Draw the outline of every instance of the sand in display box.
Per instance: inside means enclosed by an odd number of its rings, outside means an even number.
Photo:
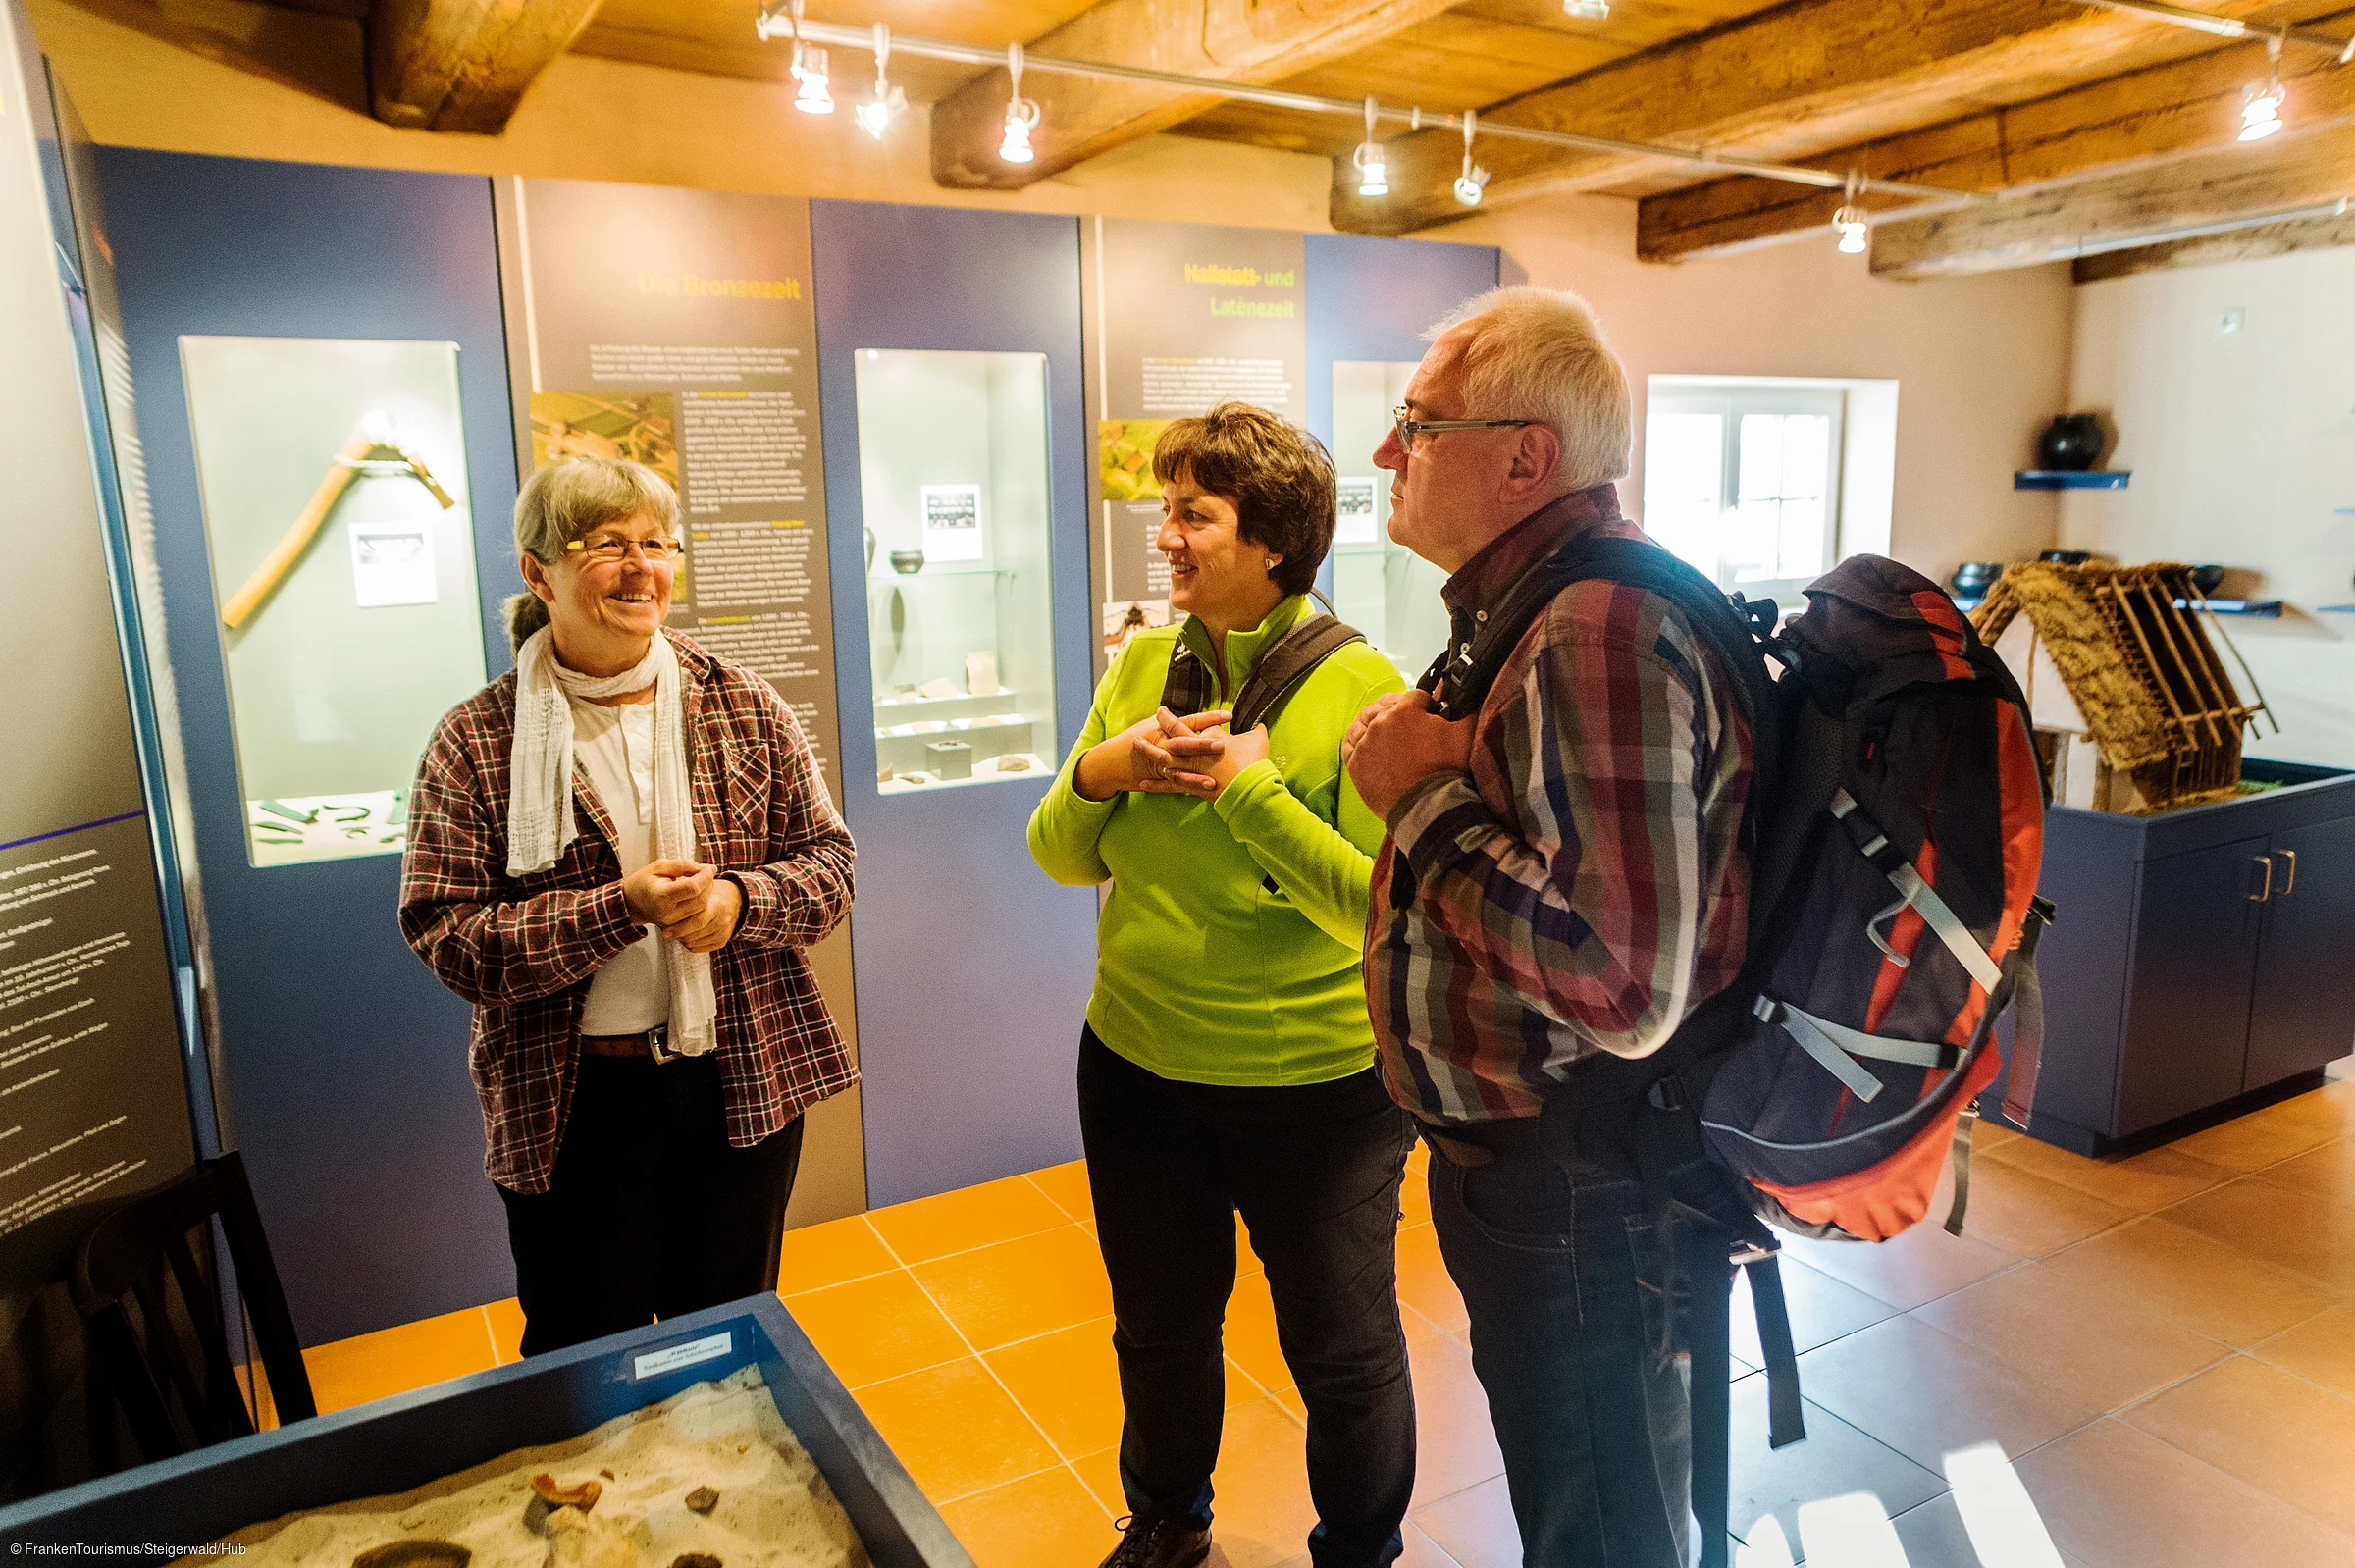
[[[806,1564],[907,1568],[973,1568],[973,1563],[776,1296],[759,1296],[244,1437],[0,1508],[0,1550],[36,1555],[61,1546],[206,1565],[232,1560],[261,1568],[799,1568]]]

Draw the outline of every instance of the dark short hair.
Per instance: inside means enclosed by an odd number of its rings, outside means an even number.
[[[1154,449],[1153,470],[1164,485],[1183,474],[1201,490],[1236,505],[1239,536],[1282,557],[1271,575],[1287,596],[1308,592],[1331,547],[1335,527],[1336,491],[1334,465],[1324,445],[1314,436],[1267,410],[1241,402],[1226,402],[1201,417],[1175,419],[1163,430]]]

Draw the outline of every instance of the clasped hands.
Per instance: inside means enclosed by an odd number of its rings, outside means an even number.
[[[1074,773],[1074,787],[1083,798],[1102,802],[1124,792],[1183,794],[1205,801],[1215,800],[1237,774],[1270,756],[1269,731],[1264,723],[1237,736],[1222,728],[1231,721],[1231,712],[1221,709],[1179,716],[1164,705],[1154,714],[1084,753]]]
[[[685,860],[657,859],[623,878],[621,886],[630,913],[640,923],[659,926],[663,934],[696,953],[715,952],[730,940],[742,913],[742,893],[736,881],[719,876],[715,865]]]
[[[1345,734],[1341,749],[1342,762],[1365,805],[1387,822],[1399,801],[1425,778],[1442,771],[1469,772],[1474,724],[1472,720],[1449,721],[1433,709],[1429,693],[1419,690],[1382,695],[1363,708]]]

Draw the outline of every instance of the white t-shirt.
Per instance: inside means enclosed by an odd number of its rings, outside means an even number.
[[[574,755],[614,827],[618,859],[625,877],[653,861],[654,704],[643,703],[607,706],[572,697],[569,701],[574,727]],[[606,962],[591,978],[579,1030],[588,1035],[634,1035],[669,1021],[669,988],[655,928],[649,926],[641,940]]]

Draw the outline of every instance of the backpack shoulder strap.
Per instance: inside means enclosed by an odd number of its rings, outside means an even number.
[[[1240,734],[1264,722],[1271,723],[1311,672],[1340,648],[1365,640],[1363,634],[1329,614],[1319,613],[1302,618],[1268,650],[1232,701],[1230,730]],[[1216,691],[1209,673],[1181,642],[1173,655],[1162,703],[1180,716],[1204,710]]]

